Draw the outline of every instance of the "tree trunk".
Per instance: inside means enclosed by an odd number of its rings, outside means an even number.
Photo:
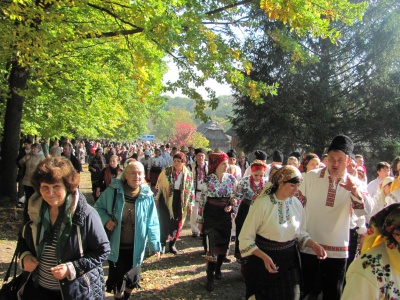
[[[2,143],[2,153],[0,173],[0,196],[3,200],[0,204],[0,206],[7,206],[11,204],[15,204],[16,190],[16,184],[17,168],[16,161],[19,149],[19,143],[23,104],[25,99],[19,92],[23,91],[27,88],[28,71],[25,67],[21,67],[17,62],[13,62],[9,79],[10,94],[11,96],[7,101],[4,125],[4,133]]]

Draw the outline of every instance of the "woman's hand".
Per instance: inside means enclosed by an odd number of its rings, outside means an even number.
[[[272,260],[268,255],[265,255],[263,258],[264,264],[266,269],[267,269],[269,273],[278,273],[278,271],[279,267],[276,266]]]
[[[327,256],[327,254],[325,250],[322,246],[315,242],[314,243],[312,247],[312,249],[317,256],[318,259],[325,259]]]
[[[225,212],[230,212],[232,210],[232,206],[226,206],[224,209]]]
[[[33,272],[36,268],[38,266],[39,262],[35,256],[28,254],[23,259],[23,261],[24,271],[31,272]]]
[[[109,219],[105,225],[106,228],[111,231],[114,230],[117,225],[115,222],[110,219],[110,221]]]
[[[100,188],[97,188],[96,191],[96,195],[95,193],[96,197],[100,197]]]
[[[69,276],[69,270],[66,264],[60,264],[50,269],[54,277],[59,280],[63,279]]]

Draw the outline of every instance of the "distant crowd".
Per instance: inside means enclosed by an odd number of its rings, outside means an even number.
[[[96,293],[81,299],[102,299],[102,291],[113,292],[116,299],[129,299],[134,288],[140,287],[140,266],[143,260],[146,242],[157,257],[168,252],[179,255],[178,243],[184,221],[189,218],[193,238],[200,238],[206,261],[206,290],[214,292],[214,280],[222,280],[222,263],[230,263],[229,244],[235,242],[235,259],[241,266],[241,274],[246,284],[245,299],[317,299],[322,294],[323,299],[393,299],[400,297],[400,247],[400,157],[396,157],[392,164],[380,161],[376,166],[376,173],[368,176],[362,155],[353,153],[354,146],[349,136],[339,135],[333,139],[327,153],[320,157],[313,153],[294,152],[285,160],[281,151],[275,150],[269,164],[266,151],[257,150],[250,154],[255,159],[250,161],[243,151],[214,149],[210,151],[192,146],[171,147],[168,143],[163,144],[146,142],[118,143],[64,140],[60,143],[56,142],[50,147],[46,141],[40,144],[25,140],[18,156],[18,206],[24,207],[24,218],[27,224],[33,220],[42,232],[31,245],[31,236],[21,236],[18,243],[24,251],[19,256],[24,270],[35,275],[28,280],[27,289],[48,299],[73,299],[74,293],[81,288],[80,275],[95,269],[97,274],[87,280],[97,286]],[[102,228],[94,227],[90,238],[98,248],[96,262],[91,261],[86,272],[78,257],[59,254],[60,241],[69,238],[72,253],[80,238],[78,220],[70,223],[75,217],[70,213],[87,201],[79,191],[79,174],[86,166],[91,175],[95,217],[87,207],[88,218]],[[109,260],[110,272],[107,282],[103,282],[99,265],[105,259]],[[67,278],[72,289],[66,290],[57,284]],[[40,244],[38,253],[31,246],[36,243]],[[32,299],[23,291],[24,299]]]

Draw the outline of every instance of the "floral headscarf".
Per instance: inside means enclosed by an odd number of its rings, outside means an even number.
[[[400,246],[397,242],[393,237],[394,230],[400,230],[400,203],[395,203],[383,209],[371,218],[370,224],[362,247],[362,253],[369,249],[374,247],[382,243],[386,240],[388,250],[389,249],[397,249],[400,253]]]
[[[295,167],[291,165],[286,165],[278,170],[272,177],[269,182],[265,185],[265,189],[264,189],[266,194],[271,194],[275,192],[278,187],[280,183],[293,182],[301,182],[302,180],[302,176],[299,170]]]
[[[219,165],[224,161],[229,159],[228,155],[227,154],[222,152],[223,153],[213,153],[209,155],[209,174],[215,174],[215,172]]]

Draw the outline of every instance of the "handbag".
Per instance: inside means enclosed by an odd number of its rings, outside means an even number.
[[[17,249],[16,249],[5,276],[3,283],[3,285],[0,291],[0,300],[16,300],[18,299],[17,294],[19,289],[21,285],[22,274],[21,274],[17,276]],[[7,282],[10,276],[11,270],[13,266],[14,265],[13,279],[9,282]]]

